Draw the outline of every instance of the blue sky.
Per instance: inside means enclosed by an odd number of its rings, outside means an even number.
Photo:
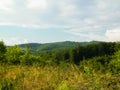
[[[0,0],[0,40],[3,40],[7,45],[11,45],[25,43],[33,42],[44,43],[52,42],[67,41],[79,41],[77,42],[88,41],[96,40],[103,41],[120,41],[120,4],[120,0]]]

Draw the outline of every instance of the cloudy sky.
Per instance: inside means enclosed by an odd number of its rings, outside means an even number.
[[[32,42],[45,43],[51,42],[66,41],[89,41],[93,40],[106,41],[120,41],[120,0],[0,0],[0,40],[2,40],[8,45],[12,45],[16,44]]]

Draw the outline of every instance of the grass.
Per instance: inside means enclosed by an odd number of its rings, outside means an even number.
[[[113,75],[110,73],[100,73],[102,72],[92,70],[92,71],[86,73],[79,70],[79,68],[75,65],[70,65],[65,67],[57,66],[32,66],[10,65],[5,66],[4,64],[4,66],[0,66],[0,90],[120,90],[120,79],[119,75]]]

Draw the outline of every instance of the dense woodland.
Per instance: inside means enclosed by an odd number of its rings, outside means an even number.
[[[56,75],[59,80],[54,82],[47,81],[43,86],[41,85],[30,87],[36,90],[38,90],[37,87],[40,90],[48,90],[48,88],[51,90],[69,90],[71,89],[69,88],[74,88],[70,90],[89,90],[87,89],[97,90],[102,90],[100,89],[107,90],[114,90],[119,90],[120,88],[120,76],[119,78],[120,72],[120,43],[118,42],[97,42],[85,44],[79,44],[77,43],[72,45],[71,46],[69,42],[67,42],[67,47],[65,47],[62,43],[63,48],[58,45],[55,44],[52,48],[52,49],[46,50],[45,47],[49,47],[46,44],[44,47],[44,51],[42,50],[41,52],[37,53],[39,51],[34,51],[36,47],[34,46],[33,45],[34,49],[31,49],[31,46],[28,44],[24,45],[23,49],[23,45],[7,46],[5,45],[3,41],[1,41],[0,44],[0,69],[1,67],[0,76],[0,90],[20,90],[20,88],[17,88],[18,86],[15,83],[21,84],[18,81],[15,77],[15,81],[9,77],[11,77],[10,75],[8,78],[4,77],[8,71],[4,69],[9,67],[11,71],[9,71],[10,74],[13,70],[14,75],[15,74],[14,69],[15,71],[18,67],[25,72],[21,71],[21,73],[27,73],[27,70],[22,68],[28,68],[32,70],[32,67],[34,67],[36,71],[36,73],[40,73],[38,68],[37,70],[36,68],[36,67],[43,68],[39,70],[46,70],[45,67],[46,67],[48,71],[52,70],[51,73],[47,74],[49,77],[52,73],[54,77]],[[73,82],[68,79],[72,77],[70,76],[72,75],[64,76],[65,72],[68,72],[68,74],[73,74],[73,78],[77,77],[75,78],[77,79],[72,79],[74,84],[70,83]],[[29,87],[24,85],[19,87],[20,87],[25,88],[22,90],[31,90],[27,88]],[[79,75],[84,75],[82,76],[83,81],[82,83],[77,83],[82,80],[80,79]],[[53,49],[54,47],[58,48],[58,51],[57,49]],[[94,86],[90,84],[94,82]],[[103,81],[99,81],[102,79],[103,77]],[[75,80],[79,80],[79,81],[73,81]],[[57,73],[57,74],[53,74],[53,73]],[[83,79],[84,78],[86,78],[86,80]],[[97,81],[95,81],[95,77]],[[58,70],[59,72],[55,71]],[[31,81],[27,82],[30,83]],[[59,69],[54,69],[57,68]],[[17,78],[17,73],[16,76]],[[104,82],[103,84],[101,83]]]

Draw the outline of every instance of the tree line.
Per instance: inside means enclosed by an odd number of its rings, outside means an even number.
[[[13,64],[17,65],[15,64],[23,64],[27,65],[38,64],[42,65],[40,64],[59,64],[61,61],[66,62],[78,64],[82,61],[90,58],[96,57],[112,55],[118,50],[119,50],[120,46],[120,44],[118,43],[112,42],[114,43],[110,42],[101,42],[97,44],[91,44],[83,46],[78,46],[74,48],[66,49],[62,49],[57,51],[47,52],[40,54],[35,54],[37,55],[31,54],[29,45],[26,45],[26,49],[24,50],[18,46],[17,45],[8,47],[6,46],[5,45],[3,41],[1,41],[0,44],[0,62],[2,63]]]

